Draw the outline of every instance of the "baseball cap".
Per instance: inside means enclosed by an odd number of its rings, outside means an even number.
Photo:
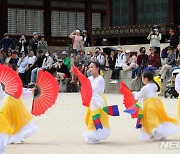
[[[151,46],[149,50],[152,50],[150,49],[155,50],[156,50],[156,47],[152,46],[152,48]]]

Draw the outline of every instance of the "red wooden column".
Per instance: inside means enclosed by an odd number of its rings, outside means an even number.
[[[0,27],[0,37],[2,38],[4,33],[7,33],[8,31],[8,11],[7,4],[7,0],[1,0],[0,14],[1,12],[0,19],[1,22]]]
[[[111,0],[106,0],[106,27],[110,27],[111,25],[111,12],[112,14],[111,8],[112,4]]]
[[[135,25],[136,23],[136,0],[129,0],[129,24],[131,25]]]
[[[174,24],[178,24],[178,0],[168,0],[168,11],[169,23]]]
[[[51,0],[44,0],[44,31],[45,39],[48,40],[46,41],[50,43],[51,39]]]
[[[87,31],[89,36],[92,37],[92,1],[91,0],[87,0],[85,3],[85,28]]]

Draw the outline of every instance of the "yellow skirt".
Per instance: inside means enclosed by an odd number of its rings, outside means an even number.
[[[13,130],[6,118],[1,114],[3,113],[0,113],[0,133],[5,133],[10,134],[14,131]]]
[[[92,117],[92,113],[90,109],[90,107],[88,107],[86,114],[85,122],[87,126],[87,130],[89,131],[93,131],[96,130],[96,129],[93,122]],[[108,129],[110,128],[109,123],[109,118],[108,114],[103,111],[104,110],[100,108],[99,111],[100,109],[100,118],[102,125],[104,128],[108,128]],[[104,95],[101,95],[106,105],[107,105],[107,103],[106,99]]]
[[[31,121],[32,117],[31,113],[27,110],[21,100],[22,99],[17,99],[9,95],[7,95],[5,100],[4,105],[1,110],[2,115],[6,118],[11,127],[14,129],[12,133],[13,134],[15,134],[21,130],[21,128],[22,128]]]
[[[180,119],[180,95],[178,98],[178,119]]]
[[[154,97],[150,98],[149,98],[144,101],[143,112],[142,125],[146,132],[150,135],[153,130],[153,129],[157,128],[161,123],[165,122],[174,123],[172,124],[177,124],[178,122],[177,120],[168,116],[165,110],[163,103],[160,98]]]

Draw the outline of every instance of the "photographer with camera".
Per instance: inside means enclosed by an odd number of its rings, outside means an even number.
[[[162,36],[160,32],[159,33],[159,28],[161,28],[157,25],[154,25],[152,28],[152,30],[149,34],[147,38],[149,41],[150,39],[150,47],[155,47],[156,49],[156,54],[159,54],[160,57],[160,41],[162,38]]]
[[[19,53],[17,54],[20,54],[24,51],[26,55],[28,54],[28,50],[27,49],[28,43],[27,42],[24,34],[22,34],[20,38],[18,43],[19,49]]]

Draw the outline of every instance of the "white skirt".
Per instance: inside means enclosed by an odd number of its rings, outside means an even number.
[[[36,130],[37,132],[38,127],[37,129],[37,126],[31,121],[26,125],[17,133],[13,135],[10,135],[8,142],[8,144],[10,144],[16,142],[20,142],[24,140],[24,139],[30,137]]]
[[[94,131],[85,131],[83,134],[83,139],[89,144],[94,144],[99,143],[99,140],[104,140],[108,138],[110,134],[110,129],[104,128],[103,129],[99,129]]]
[[[4,133],[0,133],[0,154],[5,154],[5,150],[8,140],[8,136],[9,138],[8,134]]]
[[[143,129],[144,128],[140,129],[139,136],[139,140],[142,141],[147,141],[151,139],[166,139],[166,137],[177,133],[178,129],[178,127],[173,124],[168,122],[163,122],[165,123],[162,123],[156,128],[150,133],[152,134],[145,133],[147,132]]]

